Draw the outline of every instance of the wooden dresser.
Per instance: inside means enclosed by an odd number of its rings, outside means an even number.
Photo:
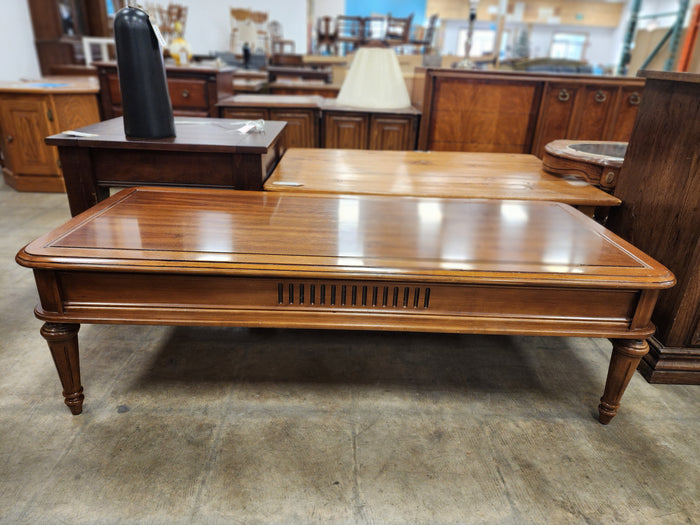
[[[655,336],[650,339],[650,351],[640,364],[640,370],[650,382],[700,384],[700,75],[695,74],[643,71],[641,75],[647,78],[644,96],[614,194],[624,202],[621,207],[611,210],[608,227],[660,261],[675,273],[678,283],[673,289],[662,292],[652,319],[657,328]]]
[[[6,83],[0,84],[0,151],[2,158],[4,181],[18,191],[64,192],[65,188],[57,148],[44,144],[44,138],[49,135],[89,125],[99,121],[97,95],[99,87],[96,79],[87,77],[47,77],[38,81]]]
[[[227,67],[219,68],[211,66],[200,66],[195,64],[181,67],[170,65],[165,67],[174,116],[217,117],[218,113],[217,102],[221,99],[233,95],[233,68]],[[122,115],[121,96],[116,62],[95,62],[100,85],[100,108],[103,120],[114,118]]]
[[[573,139],[619,141],[628,141],[642,94],[644,79],[579,75],[560,75],[519,72],[428,69],[425,74],[425,87],[422,119],[418,148],[424,150],[532,153],[542,158],[546,144],[557,139]]]

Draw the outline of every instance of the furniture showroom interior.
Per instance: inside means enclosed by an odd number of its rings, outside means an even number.
[[[16,0],[0,5],[0,354],[7,364],[0,380],[0,523],[145,524],[700,524],[700,0],[150,0]]]

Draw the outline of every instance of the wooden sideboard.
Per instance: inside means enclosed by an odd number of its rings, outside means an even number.
[[[425,87],[422,120],[418,145],[418,149],[427,150],[532,153],[541,158],[546,144],[557,139],[628,141],[641,98],[644,85],[644,79],[579,75],[557,75],[520,72],[482,71],[450,69],[427,69],[425,73]]]
[[[640,74],[647,78],[644,95],[614,194],[624,202],[621,207],[611,210],[608,227],[664,264],[676,274],[677,284],[673,289],[661,293],[652,320],[658,329],[650,341],[650,351],[640,364],[640,370],[651,383],[671,383],[700,384],[700,75],[694,74],[647,71]]]
[[[285,132],[285,143],[287,147],[320,147],[320,130],[322,97],[315,95],[308,96],[274,95],[238,95],[221,100],[218,104],[221,117],[225,118],[254,120],[261,119],[266,120],[287,121]]]
[[[63,131],[79,128],[100,121],[97,100],[98,84],[95,78],[79,77],[47,77],[35,82],[0,83],[0,150],[2,154],[3,174],[6,183],[18,191],[64,192],[65,188],[57,148],[44,144],[44,137]]]
[[[169,92],[174,116],[218,117],[217,101],[233,94],[233,75],[234,69],[229,67],[220,68],[209,66],[190,65],[181,67],[167,64],[166,71]],[[103,121],[122,115],[121,94],[116,63],[110,62],[95,62],[100,85],[100,107]]]
[[[253,119],[266,119],[287,121],[288,125],[285,138],[287,147],[318,147],[352,149],[392,150],[415,150],[417,133],[421,112],[412,107],[396,109],[375,109],[351,107],[338,105],[335,100],[312,95],[235,95],[219,102],[220,116],[226,118]]]

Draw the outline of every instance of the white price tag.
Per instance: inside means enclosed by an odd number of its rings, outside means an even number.
[[[164,49],[167,48],[167,43],[164,38],[160,31],[158,26],[156,25],[151,24],[151,28],[152,27],[157,38],[161,45]]]

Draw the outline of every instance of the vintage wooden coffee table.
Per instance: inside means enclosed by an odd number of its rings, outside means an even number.
[[[445,197],[536,200],[562,202],[576,206],[585,213],[591,216],[596,207],[618,206],[621,200],[575,177],[557,176],[544,172],[540,159],[531,154],[451,152],[395,151],[289,148],[263,186],[268,191],[393,195],[424,197]]]
[[[330,196],[200,189],[132,188],[123,190],[25,247],[17,255],[17,263],[33,269],[40,299],[35,314],[45,322],[41,330],[50,347],[62,384],[66,403],[74,414],[81,413],[84,396],[80,378],[77,335],[80,323],[153,324],[310,328],[605,337],[612,339],[613,348],[605,390],[599,407],[600,421],[607,424],[616,413],[622,395],[638,363],[649,348],[644,339],[655,330],[649,319],[660,290],[674,285],[674,276],[664,267],[570,206],[547,202],[405,198],[370,196]]]

